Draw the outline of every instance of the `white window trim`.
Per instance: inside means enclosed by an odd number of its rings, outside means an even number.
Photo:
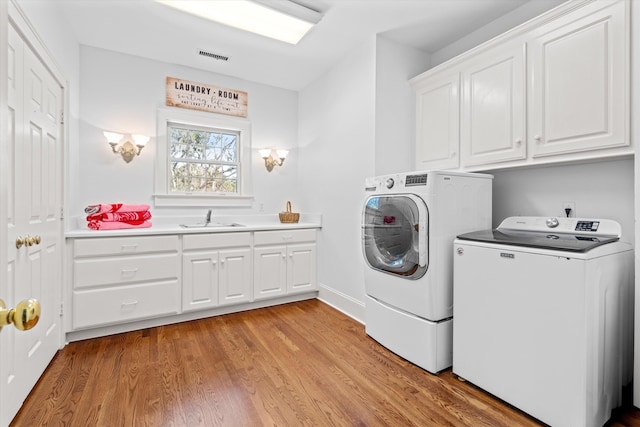
[[[251,126],[250,121],[230,116],[223,116],[215,114],[176,108],[158,108],[157,113],[156,153],[155,176],[155,189],[154,200],[155,206],[190,207],[223,206],[244,207],[251,206],[253,201],[251,179]],[[241,165],[240,188],[238,194],[225,194],[221,193],[211,194],[172,194],[169,190],[169,144],[167,132],[168,123],[175,123],[194,126],[203,126],[240,132],[241,145],[239,155],[239,161]]]

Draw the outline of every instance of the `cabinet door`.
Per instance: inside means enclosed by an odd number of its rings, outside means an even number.
[[[287,264],[286,255],[286,246],[271,246],[267,247],[258,247],[254,249],[254,299],[261,299],[279,296],[286,293]]]
[[[459,73],[454,73],[444,76],[430,77],[422,84],[418,83],[416,87],[417,93],[416,118],[417,122],[416,135],[416,170],[437,169],[456,169],[459,165],[458,155],[459,139]]]
[[[287,263],[287,293],[305,292],[316,289],[316,244],[311,243],[305,244],[293,244],[288,246],[287,251],[288,262]]]
[[[525,131],[525,45],[519,42],[516,46],[495,48],[476,58],[462,71],[461,155],[463,166],[482,165],[503,161],[523,159],[526,157]]]
[[[630,145],[627,129],[628,103],[628,80],[629,48],[626,12],[627,2],[596,2],[540,28],[537,32],[541,34],[532,41],[530,51],[529,141],[533,141],[533,156],[535,157]],[[579,14],[582,18],[575,18]]]
[[[219,254],[216,250],[211,252],[191,253],[183,254],[183,311],[187,311],[213,307],[218,304],[218,280],[219,272],[218,258]]]
[[[238,249],[221,250],[219,253],[220,266],[219,273],[219,301],[220,305],[224,305],[251,301],[251,293],[252,287],[251,248],[244,248]]]

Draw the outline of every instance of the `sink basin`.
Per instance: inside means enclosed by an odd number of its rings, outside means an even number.
[[[206,223],[184,224],[180,224],[180,227],[185,228],[211,228],[232,227],[240,227],[244,226],[243,224],[235,223],[222,223],[212,222],[210,223]]]

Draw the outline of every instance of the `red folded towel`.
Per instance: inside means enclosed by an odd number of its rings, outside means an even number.
[[[152,223],[147,221],[132,221],[128,222],[118,221],[89,221],[87,225],[89,229],[96,230],[112,230],[121,229],[144,228],[148,228],[152,226]]]
[[[141,212],[149,210],[150,206],[145,204],[134,205],[130,204],[98,204],[94,205],[90,205],[85,208],[85,213],[89,215],[99,214],[103,213],[124,212]]]
[[[103,213],[90,215],[86,217],[87,221],[98,221],[113,222],[117,221],[124,222],[147,220],[152,218],[151,212],[147,211],[141,212],[123,212]]]

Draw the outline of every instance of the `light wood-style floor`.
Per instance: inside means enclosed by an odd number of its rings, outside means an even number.
[[[318,300],[300,302],[72,343],[58,353],[14,420],[14,426],[298,426],[539,426],[537,421],[468,383],[459,381],[449,370],[436,376],[420,369],[392,353],[367,336],[362,325]],[[616,413],[611,427],[640,425],[640,411],[630,408]]]

